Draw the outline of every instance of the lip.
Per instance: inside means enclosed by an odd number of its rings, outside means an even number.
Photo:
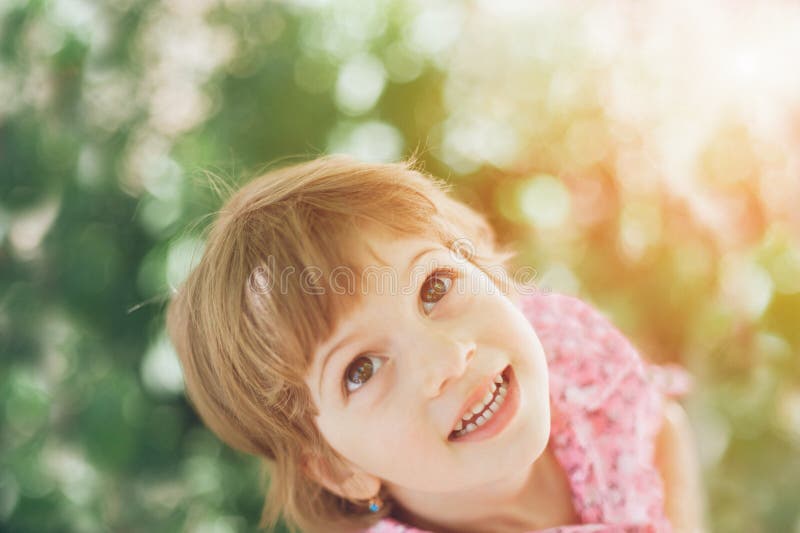
[[[502,372],[508,380],[508,392],[503,403],[498,411],[483,425],[471,432],[455,439],[448,437],[449,442],[465,442],[478,441],[490,438],[500,433],[505,429],[516,414],[519,404],[519,396],[516,379],[512,369],[509,365]]]
[[[508,365],[500,371],[495,372],[484,379],[472,392],[465,401],[458,412],[457,417],[450,426],[449,432],[451,432],[461,418],[464,413],[477,403],[482,400],[488,391],[493,387],[494,379],[495,377],[508,371],[510,376],[510,365]]]

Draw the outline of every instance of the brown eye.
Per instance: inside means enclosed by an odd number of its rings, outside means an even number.
[[[363,356],[359,356],[348,366],[345,372],[345,381],[348,393],[355,391],[364,383],[371,378],[374,372],[380,367],[382,363],[380,359],[376,357]]]
[[[440,270],[435,272],[426,279],[422,286],[420,294],[423,303],[423,307],[426,312],[430,312],[434,304],[441,300],[447,293],[452,286],[454,274],[446,270]]]

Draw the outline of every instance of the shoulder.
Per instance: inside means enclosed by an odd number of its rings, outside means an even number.
[[[631,397],[649,390],[671,397],[679,397],[688,393],[693,387],[692,378],[684,368],[674,364],[656,365],[647,362],[630,339],[623,334],[602,311],[580,298],[563,294],[542,292],[524,296],[519,300],[519,307],[534,329],[545,351],[550,367],[551,378],[557,380],[562,379],[581,386],[580,394],[584,397],[584,404],[602,402],[604,395],[616,389],[627,379],[629,387],[625,393]],[[630,388],[631,381],[637,385]]]
[[[552,405],[559,414],[552,420],[556,445],[566,449],[584,450],[579,454],[590,466],[581,466],[584,484],[592,484],[604,506],[602,515],[609,519],[629,520],[634,519],[661,523],[664,515],[662,486],[654,462],[654,446],[684,432],[685,423],[675,405],[666,401],[666,397],[685,393],[689,383],[688,374],[677,366],[660,367],[647,363],[633,344],[601,311],[579,298],[557,294],[535,294],[521,301],[521,309],[532,325],[547,356]]]
[[[675,530],[692,533],[706,531],[705,518],[705,498],[703,494],[699,460],[696,450],[695,441],[687,414],[679,404],[671,400],[664,402],[662,423],[656,440],[655,455],[655,464],[663,481],[665,501],[665,510]]]

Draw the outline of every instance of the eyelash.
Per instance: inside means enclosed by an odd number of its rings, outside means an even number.
[[[442,267],[435,270],[428,275],[423,282],[418,293],[419,300],[424,309],[424,303],[434,303],[435,305],[442,301],[448,295],[452,289],[454,284],[459,277],[458,271],[452,268],[446,267]],[[440,279],[449,280],[446,290],[438,301],[434,302],[422,302],[421,293],[427,282],[435,278]],[[370,358],[370,356],[365,354],[359,354],[350,361],[345,370],[342,380],[343,395],[346,397],[360,389],[366,382],[362,382],[359,387],[351,391],[348,388],[348,371],[354,362],[362,358]],[[373,373],[383,365],[380,363],[373,369]]]

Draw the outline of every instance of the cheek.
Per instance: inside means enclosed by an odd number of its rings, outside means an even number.
[[[323,413],[318,420],[318,425],[325,440],[339,453],[354,463],[359,464],[359,457],[363,456],[371,449],[381,445],[379,435],[380,421],[373,420],[367,415],[353,413],[346,410],[336,411]]]
[[[364,414],[344,416],[340,413],[326,418],[320,424],[323,435],[337,451],[355,463],[365,466],[378,462],[385,465],[388,457],[412,455],[425,448],[426,439],[431,440],[430,429],[426,432],[421,421],[415,419],[407,410],[397,409]]]
[[[407,418],[400,421],[393,417],[394,423],[383,423],[370,427],[361,434],[362,438],[356,443],[357,455],[351,460],[367,471],[383,479],[403,485],[413,484],[416,480],[427,479],[433,466],[429,461],[436,458],[435,443],[431,441],[430,429],[426,431],[421,423],[408,422]]]

